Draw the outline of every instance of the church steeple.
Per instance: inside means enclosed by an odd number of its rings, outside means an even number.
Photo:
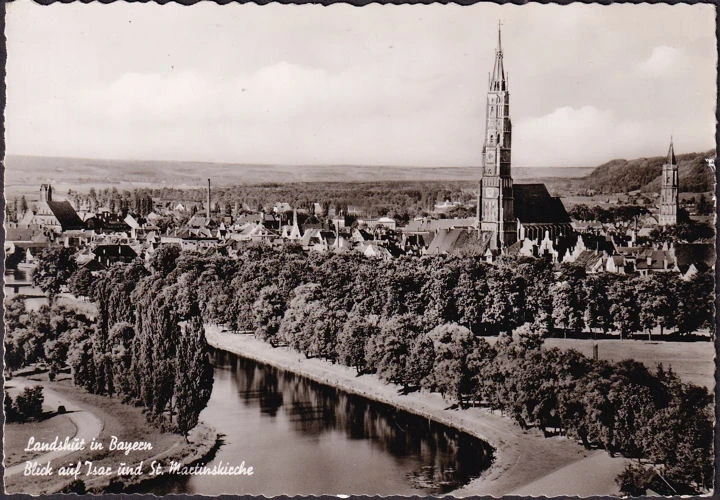
[[[674,151],[673,141],[671,136],[670,144],[665,164],[662,167],[662,181],[660,195],[660,203],[659,224],[663,226],[673,225],[677,224],[677,217],[679,204],[678,189],[679,180],[677,160]]]
[[[668,164],[675,165],[677,164],[677,162],[674,151],[674,148],[672,136],[671,136],[670,140],[670,144],[666,161]]]
[[[501,23],[498,23],[498,44],[495,53],[495,62],[493,72],[489,82],[486,105],[486,128],[482,159],[483,167],[478,206],[479,231],[493,233],[491,246],[495,248],[502,248],[516,242],[516,220],[514,216],[513,185],[511,173],[511,145],[512,129],[509,111],[510,106],[507,79],[504,67],[501,40]]]
[[[496,51],[495,62],[490,83],[490,90],[499,91],[507,90],[507,85],[503,62],[503,54],[501,40],[501,29],[502,23],[498,20],[498,42]]]

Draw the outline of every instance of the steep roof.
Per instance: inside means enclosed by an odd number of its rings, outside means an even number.
[[[693,263],[697,269],[709,269],[714,267],[716,259],[716,252],[713,244],[677,244],[674,249],[674,252],[678,268],[684,272]]]
[[[72,206],[69,201],[47,201],[46,203],[59,222],[63,230],[84,228],[84,224],[73,207]]]
[[[468,231],[461,229],[439,229],[427,249],[427,254],[436,255],[448,253],[462,246],[468,240]]]
[[[666,161],[666,163],[672,165],[676,165],[677,163],[676,157],[674,151],[674,147],[672,139],[671,140]]]
[[[562,202],[559,198],[550,196],[549,192],[544,184],[516,184],[513,186],[514,204],[514,215],[522,224],[543,223],[570,223],[570,219]]]
[[[426,253],[432,255],[447,254],[459,251],[469,250],[482,255],[489,247],[491,239],[491,233],[483,232],[478,235],[478,231],[470,231],[466,229],[453,228],[453,229],[439,229],[429,244]]]

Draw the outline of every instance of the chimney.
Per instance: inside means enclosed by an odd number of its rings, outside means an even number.
[[[210,206],[211,200],[211,182],[209,178],[208,180],[207,200],[206,215],[206,216],[209,221],[211,210]]]

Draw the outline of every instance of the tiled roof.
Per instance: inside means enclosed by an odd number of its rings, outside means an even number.
[[[46,203],[59,222],[63,230],[72,229],[79,229],[84,227],[84,224],[73,207],[72,206],[69,201],[47,201]]]
[[[559,198],[550,196],[549,192],[544,184],[515,184],[513,187],[514,205],[514,215],[520,222],[525,224],[540,223],[570,223],[570,218],[567,213],[564,206]]]
[[[474,250],[481,254],[485,252],[489,246],[491,239],[491,235],[485,231],[478,236],[477,231],[469,231],[466,229],[459,229],[442,229],[438,231],[427,249],[427,254],[435,255],[455,252],[469,246],[477,247]]]

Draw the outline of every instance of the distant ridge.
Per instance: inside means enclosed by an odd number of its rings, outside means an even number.
[[[595,168],[592,172],[581,179],[581,187],[587,189],[593,189],[599,193],[626,192],[637,190],[645,192],[659,192],[660,186],[662,165],[665,161],[665,157],[640,158],[632,160],[616,159],[603,164]],[[707,165],[705,158],[715,158],[716,150],[710,150],[706,152],[699,152],[677,155],[679,170],[679,188],[681,192],[702,192],[715,191],[715,174]]]
[[[139,161],[8,155],[5,162],[5,179],[7,187],[35,186],[45,182],[68,186],[101,185],[146,186],[169,185],[180,187],[193,187],[204,185],[205,179],[212,178],[215,185],[261,184],[266,183],[315,182],[419,181],[466,181],[473,182],[479,180],[480,168],[475,166],[453,167],[364,166],[360,165],[273,165],[172,161]],[[518,180],[549,178],[576,178],[587,174],[591,169],[584,167],[555,168],[551,167],[514,167],[514,177]]]

